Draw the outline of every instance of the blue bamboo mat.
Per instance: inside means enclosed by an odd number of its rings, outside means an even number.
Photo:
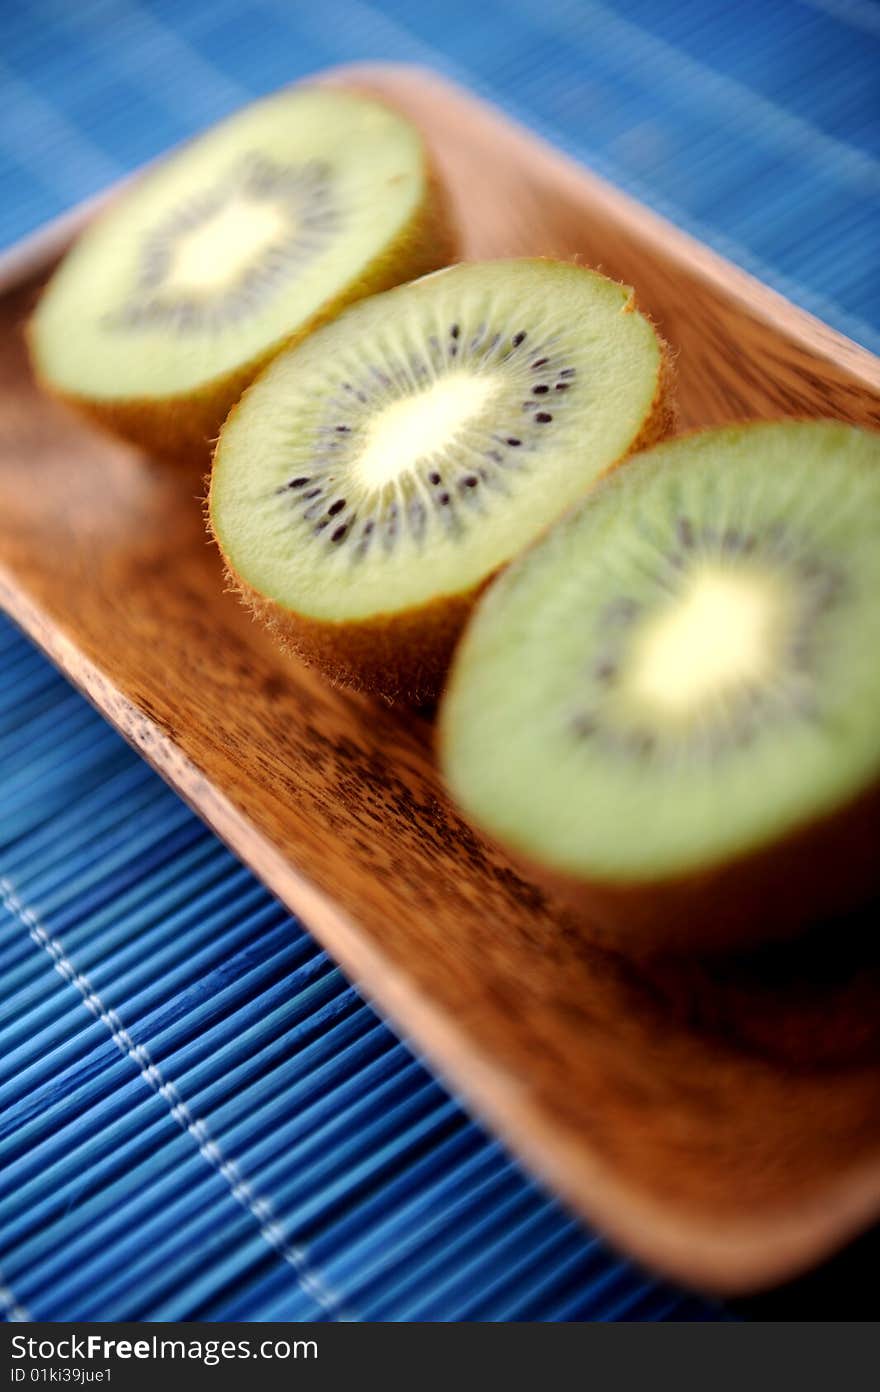
[[[717,1317],[715,1307],[651,1279],[609,1249],[539,1190],[439,1085],[312,940],[22,637],[0,619],[0,1306],[11,1319],[696,1319]],[[252,97],[318,67],[362,58],[424,62],[466,82],[865,345],[880,345],[880,299],[875,252],[878,183],[880,8],[869,0],[740,0],[735,4],[512,0],[283,3],[279,0],[79,0],[34,0],[25,7],[0,0],[0,247]]]

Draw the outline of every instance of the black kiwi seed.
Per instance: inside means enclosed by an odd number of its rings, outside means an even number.
[[[517,347],[524,341],[527,335],[523,330],[513,336],[512,341],[512,346]]]
[[[576,370],[572,368],[562,369],[558,374],[558,376],[563,379],[570,379],[576,377]]]
[[[342,434],[350,433],[350,427],[347,425],[337,425],[335,428],[337,433]]]
[[[615,624],[630,624],[639,612],[639,605],[633,600],[627,597],[618,597],[610,602],[605,608],[603,616],[606,623]]]
[[[531,370],[536,370],[546,365],[548,361],[548,357],[541,357],[530,364]]]
[[[823,611],[835,604],[840,598],[845,589],[845,582],[840,575],[827,572],[823,580],[818,598]]]
[[[788,655],[793,666],[800,669],[809,668],[811,661],[811,649],[806,635],[799,633],[789,645]]]
[[[578,737],[585,738],[589,737],[596,733],[597,727],[597,723],[595,717],[589,714],[578,714],[572,722],[572,727],[573,731]]]
[[[437,503],[444,506],[450,503],[450,494],[445,491],[437,495]]]
[[[428,474],[429,482],[433,485],[438,485],[443,481],[441,476],[437,471],[433,471]]]
[[[386,549],[393,543],[398,531],[398,505],[396,501],[392,501],[388,509],[385,520],[384,529],[384,544]]]
[[[548,393],[549,387],[545,384],[539,384],[532,388],[533,395],[543,395]]]
[[[329,508],[327,513],[331,516],[335,516],[345,508],[346,504],[345,498],[336,500]]]
[[[288,482],[287,488],[292,489],[299,489],[311,482],[311,478],[307,476],[303,477],[298,477]]]
[[[331,535],[331,542],[337,544],[343,540],[348,530],[348,523],[343,523],[335,529]]]
[[[457,323],[450,326],[450,336],[454,339],[458,339],[460,332],[460,328]]]
[[[572,383],[568,382],[557,382],[555,385],[555,390],[558,392],[564,391],[569,389]]]
[[[551,422],[553,420],[553,416],[549,413],[545,412],[539,412],[534,416],[537,422],[542,424]]]
[[[461,481],[461,486],[468,488],[475,488],[479,482],[478,476],[472,474],[464,477]]]
[[[799,564],[799,573],[804,580],[810,582],[827,579],[827,573],[822,565],[813,558],[807,558]]]
[[[521,439],[514,437],[508,437],[506,440],[507,445],[513,447],[517,447],[521,445]]]

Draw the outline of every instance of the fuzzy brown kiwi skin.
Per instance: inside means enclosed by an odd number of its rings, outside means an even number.
[[[211,522],[210,495],[205,518],[223,557],[228,583],[285,647],[306,662],[320,669],[332,682],[378,696],[391,703],[420,707],[434,704],[440,693],[459,637],[479,596],[499,571],[495,571],[467,590],[439,597],[404,611],[378,614],[362,620],[339,622],[317,620],[294,612],[258,592],[237,574]],[[641,430],[624,456],[603,472],[616,468],[631,454],[661,440],[673,429],[677,418],[674,397],[675,363],[668,345],[658,338],[660,353],[655,394]]]
[[[420,708],[435,703],[459,636],[484,584],[463,593],[441,597],[401,613],[379,614],[357,622],[337,623],[319,621],[287,611],[243,582],[226,564],[227,578],[257,618],[268,626],[282,647],[321,671],[332,683],[383,698],[386,702]]]
[[[672,880],[631,884],[580,880],[538,863],[510,846],[503,847],[530,877],[575,911],[587,938],[634,959],[697,955],[708,957],[752,950],[766,943],[794,938],[809,927],[824,922],[837,925],[837,932],[862,933],[868,924],[857,913],[880,893],[880,781],[847,804],[746,855]]]
[[[427,176],[425,197],[396,236],[334,299],[326,303],[294,333],[277,340],[263,352],[232,371],[207,382],[194,391],[177,397],[96,400],[60,391],[40,373],[35,350],[33,320],[25,327],[35,375],[43,391],[59,400],[93,424],[159,458],[202,471],[210,459],[221,425],[244,391],[269,362],[282,351],[292,348],[355,301],[448,266],[458,255],[458,237],[446,192],[422,147]]]

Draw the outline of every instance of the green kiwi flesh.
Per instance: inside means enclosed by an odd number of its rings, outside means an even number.
[[[670,904],[686,921],[664,926],[682,936],[746,933],[833,908],[880,886],[880,529],[880,436],[831,422],[780,422],[728,427],[670,441],[631,460],[490,588],[463,637],[441,713],[441,759],[449,787],[470,818],[616,926],[664,931],[663,914]],[[831,830],[851,809],[859,809],[844,837]],[[761,869],[760,892],[745,892],[754,867]],[[789,873],[783,884],[772,878],[784,863]],[[750,922],[736,912],[739,897]]]
[[[340,679],[413,701],[432,695],[471,600],[487,579],[534,539],[641,439],[666,431],[670,422],[667,355],[648,320],[634,309],[631,290],[583,268],[551,261],[523,260],[459,265],[359,303],[273,363],[247,393],[221,432],[211,481],[210,522],[235,584],[305,657],[314,657]],[[434,634],[443,651],[432,664]]]
[[[206,432],[214,439],[230,406],[274,352],[352,300],[447,264],[453,252],[452,237],[419,133],[405,118],[370,98],[340,89],[306,86],[285,90],[242,110],[165,161],[126,191],[88,228],[54,274],[31,322],[30,342],[37,373],[49,388],[150,447],[206,445]]]

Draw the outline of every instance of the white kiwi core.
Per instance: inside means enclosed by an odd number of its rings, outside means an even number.
[[[355,466],[356,476],[366,488],[378,489],[395,480],[429,452],[436,453],[456,444],[471,422],[475,420],[496,395],[500,384],[492,375],[475,376],[461,372],[435,381],[425,390],[393,401],[382,409],[368,428],[363,451]]]
[[[781,579],[773,574],[704,566],[693,571],[683,592],[668,605],[652,615],[635,641],[626,683],[630,696],[654,710],[663,719],[687,721],[711,703],[748,688],[769,684],[781,663],[783,645],[791,612],[791,600]]]
[[[294,233],[290,215],[274,204],[238,196],[220,208],[206,223],[185,233],[174,248],[172,263],[164,283],[167,292],[209,292],[223,288],[251,265],[254,260]]]

